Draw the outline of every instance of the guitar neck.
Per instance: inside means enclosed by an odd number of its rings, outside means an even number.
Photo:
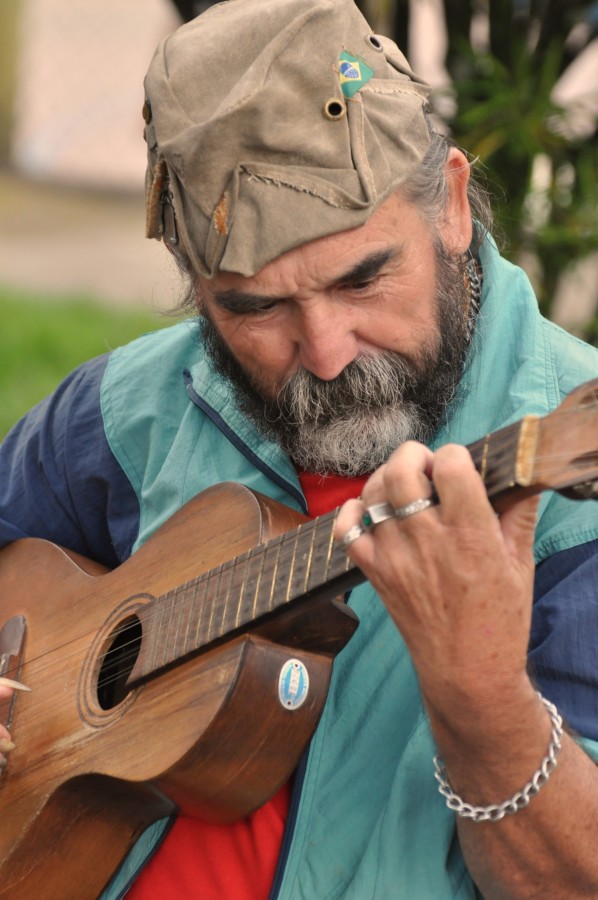
[[[135,681],[139,681],[221,639],[247,628],[258,620],[296,603],[314,598],[337,597],[364,580],[364,576],[348,559],[344,550],[333,538],[336,510],[301,525],[179,586],[145,606],[139,616],[152,627],[144,628],[143,651],[135,666]],[[530,415],[469,445],[468,449],[494,506],[499,509],[512,498],[550,488],[563,491],[587,478],[598,479],[598,454],[595,447],[598,427],[598,379],[575,390],[557,410],[542,418]],[[583,498],[596,495],[595,483],[587,481],[578,495]],[[563,433],[569,433],[568,454],[563,451]]]
[[[495,503],[511,494],[518,494],[523,489],[532,486],[534,478],[534,466],[540,431],[543,420],[536,416],[529,415],[517,422],[491,434],[469,445],[468,449],[485,485],[489,498]]]
[[[337,597],[365,580],[361,571],[351,564],[344,551],[334,540],[333,533],[336,510],[301,525],[177,587],[147,604],[139,614],[142,621],[150,623],[150,627],[144,628],[143,653],[135,667],[133,683],[152,676],[160,670],[181,660],[225,637],[231,637],[268,615],[288,608],[291,604],[316,598]]]

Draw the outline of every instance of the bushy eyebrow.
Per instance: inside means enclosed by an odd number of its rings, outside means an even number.
[[[227,289],[229,290],[214,291],[212,296],[215,303],[220,307],[232,313],[241,314],[265,307],[286,298],[270,297],[254,293],[242,291],[237,289]]]
[[[336,277],[329,287],[347,285],[370,281],[378,275],[387,263],[399,257],[401,253],[400,247],[394,246],[383,250],[370,253],[340,276]],[[222,308],[232,313],[239,314],[250,312],[287,300],[287,297],[270,296],[234,289],[214,291],[212,296],[215,303]]]
[[[394,246],[383,250],[373,252],[357,263],[349,270],[344,274],[335,280],[335,285],[352,284],[356,284],[369,281],[373,279],[379,274],[386,264],[392,260],[397,259],[400,255],[400,247]]]

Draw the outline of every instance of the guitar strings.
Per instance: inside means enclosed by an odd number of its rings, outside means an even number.
[[[81,635],[62,645],[45,652],[37,657],[38,662],[50,654],[54,654],[68,645],[81,640],[90,635],[96,633],[95,631],[91,631],[86,634]],[[176,597],[169,602],[167,600],[166,603],[160,604],[156,611],[156,615],[161,614],[173,606],[178,602]],[[37,659],[33,659],[27,663],[33,674],[35,668],[34,664]],[[224,566],[222,572],[232,564],[239,558],[235,558],[235,560],[231,560],[229,564]],[[103,659],[102,655],[99,654],[98,659],[100,666]],[[217,604],[221,602],[218,596],[214,598],[214,599]],[[59,661],[67,660],[69,656],[64,656]],[[102,684],[109,684],[112,679],[108,679]],[[71,656],[75,656],[80,655],[75,651]],[[208,577],[210,573],[205,573],[204,579]],[[168,592],[162,597],[166,598],[170,592]],[[131,644],[136,645],[137,641],[132,641]],[[122,676],[117,675],[114,679],[117,679]],[[123,645],[122,649],[126,649],[126,645]],[[156,599],[159,603],[159,598]],[[12,670],[11,673],[6,674],[13,674]],[[149,621],[153,616],[148,619]],[[43,671],[43,669],[38,671]]]
[[[155,617],[169,614],[175,607],[180,606],[180,596],[171,596],[183,593],[190,588],[208,584],[213,579],[220,583],[223,575],[234,572],[242,563],[257,559],[262,555],[279,545],[286,544],[290,550],[294,538],[296,543],[299,535],[314,532],[319,525],[333,523],[337,510],[301,524],[298,528],[274,537],[227,561],[157,596],[147,593],[155,607],[155,612],[146,617],[145,622],[150,624]],[[51,664],[41,668],[35,664],[47,659],[50,655],[54,656],[62,650],[96,636],[100,629],[91,629],[79,634],[63,644],[52,648],[26,661],[28,673],[35,677],[70,659],[81,656],[80,651],[76,649],[59,657]],[[214,598],[214,605],[217,609],[224,610],[230,601],[229,593],[232,586],[243,589],[243,584],[234,584],[232,577],[229,582],[229,590],[224,596],[217,594]],[[110,647],[105,654],[98,654],[94,668],[99,669],[111,651]],[[105,638],[112,641],[111,647],[119,631],[127,631],[126,627],[117,627]],[[227,634],[223,632],[207,639],[206,646]],[[107,605],[105,598],[98,598],[95,605],[98,610]],[[2,674],[12,677],[17,677],[17,668],[13,667]],[[138,643],[136,639],[119,647],[121,652]],[[287,581],[293,577],[293,562],[292,564]],[[297,551],[296,545],[292,551],[293,559]],[[164,628],[165,632],[171,623],[167,623]],[[102,684],[109,684],[111,680],[107,680]],[[93,604],[87,608],[93,611]],[[144,592],[139,592],[136,596],[140,596]],[[203,649],[201,644],[196,649]],[[260,614],[266,615],[267,610]],[[122,676],[116,675],[115,680]],[[284,601],[279,607],[284,607]]]
[[[221,579],[223,574],[232,570],[241,563],[254,559],[278,543],[290,542],[289,538],[297,538],[299,532],[305,533],[315,528],[327,519],[333,520],[339,510],[337,510],[301,524],[298,528],[273,538],[187,581],[156,597],[148,593],[156,607],[155,612],[145,618],[145,622],[150,624],[155,616],[169,614],[180,602],[180,597],[171,595],[183,592],[190,587],[206,584],[212,579]],[[70,646],[81,642],[96,635],[99,629],[90,629],[55,647],[51,648],[35,657],[24,660],[32,676],[38,676],[45,671],[51,671],[57,665],[81,654],[76,650],[58,657],[50,666],[40,668],[36,665]],[[548,462],[552,464],[571,459],[571,452],[535,456],[536,462],[544,464]],[[230,599],[227,593],[223,599],[217,591],[212,601],[217,608],[225,608]],[[560,412],[559,417],[571,417],[580,413],[574,408]],[[105,654],[98,654],[96,668],[100,667],[110,652],[110,648]],[[553,431],[563,423],[550,422],[545,419],[543,423]],[[121,651],[138,644],[138,639],[122,644]],[[17,675],[17,668],[13,667],[2,674],[11,677]],[[95,606],[99,609],[107,604],[105,599],[98,598]],[[122,676],[117,675],[103,683],[108,684]],[[598,399],[585,407],[598,407]],[[549,468],[544,469],[545,478],[550,476]],[[208,639],[208,644],[224,635]],[[118,634],[118,626],[113,633],[114,637]],[[559,467],[555,464],[554,471],[558,471]],[[88,608],[93,611],[94,605]],[[582,477],[580,481],[587,480]]]
[[[169,612],[175,605],[179,603],[179,597],[173,597],[168,600],[170,594],[181,589],[195,581],[204,582],[210,579],[219,568],[220,571],[216,577],[221,578],[222,574],[239,562],[244,560],[252,551],[248,552],[240,555],[222,565],[205,573],[197,579],[191,579],[190,581],[178,586],[162,595],[164,601],[160,602],[160,596],[154,601],[158,604],[155,615],[164,615],[165,612]],[[53,655],[62,649],[74,643],[79,642],[87,637],[97,634],[97,630],[91,631],[81,634],[70,641],[44,652],[37,657],[27,661],[28,668],[34,673],[35,671],[35,662],[40,661],[51,654]],[[261,549],[286,537],[290,534],[295,535],[295,529],[294,531],[273,539],[266,544],[257,546]],[[569,454],[553,454],[550,459],[566,459],[571,455]],[[76,651],[71,654],[65,656],[58,660],[58,663],[80,654]],[[303,529],[310,525],[315,526],[319,520],[313,520],[304,524]],[[219,595],[214,597],[214,604],[221,605],[222,601]],[[99,654],[98,659],[100,666],[104,660],[106,655]],[[224,597],[224,605],[226,606],[229,597]],[[149,623],[154,616],[152,615],[146,619]],[[129,642],[134,646],[137,644],[137,640]],[[105,605],[105,601],[100,601],[97,605]],[[126,644],[121,647],[121,650],[126,650]],[[8,674],[13,674],[15,670],[11,670]],[[119,631],[116,628],[115,634]],[[549,459],[548,456],[543,459]],[[336,511],[332,514],[336,515]],[[320,520],[325,517],[320,517]]]

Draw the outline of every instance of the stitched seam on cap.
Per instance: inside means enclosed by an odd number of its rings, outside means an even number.
[[[272,176],[255,173],[245,165],[241,167],[251,180],[255,180],[267,184],[272,184],[278,186],[284,186],[302,193],[305,193],[323,200],[330,205],[340,209],[346,209],[348,210],[356,208],[351,204],[343,203],[333,198],[333,195],[323,191],[319,191],[314,187],[310,187]]]
[[[357,171],[362,173],[365,177],[369,194],[372,200],[376,200],[377,192],[373,174],[370,167],[365,142],[365,137],[363,124],[365,115],[362,100],[357,96],[352,98],[353,104],[358,105],[359,111],[359,121],[355,126],[359,143],[360,160],[361,166],[356,166]]]
[[[391,95],[402,94],[406,94],[412,97],[416,97],[421,100],[422,99],[421,92],[416,90],[411,89],[405,86],[395,86],[391,84],[372,84],[371,82],[361,87],[360,92],[361,94],[370,92],[375,93]]]

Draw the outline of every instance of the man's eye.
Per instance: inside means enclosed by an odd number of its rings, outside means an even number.
[[[272,302],[268,302],[262,303],[260,305],[253,308],[252,311],[257,314],[269,312],[276,308],[278,301],[274,300]]]
[[[256,316],[265,315],[276,309],[278,305],[278,301],[274,301],[265,303],[253,304],[240,310],[234,310],[243,316]]]
[[[375,283],[376,279],[369,279],[356,282],[352,282],[346,285],[346,289],[357,292],[364,292],[371,288]]]

